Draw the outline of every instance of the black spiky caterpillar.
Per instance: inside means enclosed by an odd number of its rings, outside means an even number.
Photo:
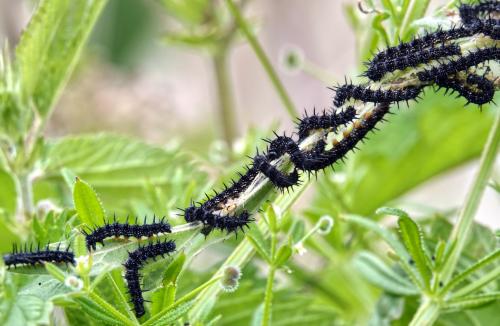
[[[370,89],[369,86],[363,86],[350,84],[346,84],[341,86],[332,88],[336,92],[333,103],[337,107],[341,107],[347,100],[352,99],[359,100],[364,102],[379,103],[388,103],[404,101],[408,101],[417,98],[423,87],[408,87],[394,90],[390,89],[384,90],[380,89],[374,90]]]
[[[417,73],[419,80],[423,82],[434,81],[445,76],[452,75],[462,71],[466,71],[468,68],[477,66],[481,63],[491,60],[500,60],[500,47],[492,47],[490,48],[484,48],[473,51],[456,59],[451,59],[447,62],[443,64],[429,68]]]
[[[251,184],[260,173],[267,177],[274,186],[281,189],[287,189],[299,183],[299,171],[311,173],[321,170],[344,158],[349,151],[355,149],[358,142],[363,140],[367,133],[375,128],[376,124],[384,119],[391,103],[416,99],[425,86],[439,85],[444,81],[443,76],[454,75],[460,71],[466,74],[465,79],[456,79],[451,86],[469,102],[481,105],[491,101],[494,93],[493,83],[486,78],[468,72],[469,68],[491,59],[497,60],[496,48],[481,49],[475,53],[463,55],[458,45],[448,42],[482,33],[494,39],[498,39],[499,22],[482,13],[491,9],[487,6],[482,6],[487,8],[476,11],[474,21],[449,30],[439,30],[386,50],[376,55],[370,64],[377,65],[373,70],[375,80],[388,72],[409,67],[415,67],[423,63],[434,62],[431,68],[419,72],[418,77],[421,83],[408,86],[388,87],[381,89],[373,89],[368,83],[364,86],[348,84],[336,88],[334,105],[338,107],[344,106],[350,99],[378,104],[374,109],[357,117],[355,108],[349,107],[346,111],[336,110],[322,116],[314,115],[299,121],[298,131],[299,141],[287,136],[276,136],[269,144],[267,153],[259,154],[253,159],[253,163],[239,179],[211,198],[207,194],[207,200],[203,203],[193,204],[183,212],[187,222],[201,221],[209,231],[211,223],[222,222],[222,230],[225,223],[231,223],[234,230],[248,224],[249,211],[244,210],[238,215],[229,216],[224,213]],[[345,128],[342,140],[334,142],[329,150],[324,139],[317,140],[315,145],[307,150],[301,150],[300,144],[313,130],[334,131],[343,124]],[[284,173],[278,169],[273,161],[287,154],[293,165],[290,173]]]
[[[59,263],[63,263],[75,265],[75,261],[73,252],[71,252],[69,246],[64,250],[60,250],[60,243],[56,250],[50,250],[48,244],[44,250],[41,250],[39,244],[34,251],[32,244],[29,249],[25,243],[24,250],[21,246],[19,250],[15,244],[13,247],[12,253],[6,254],[3,257],[6,266],[9,268],[13,265],[14,269],[17,265],[29,265],[33,266],[47,262]]]
[[[115,216],[113,223],[106,221],[105,225],[93,228],[89,231],[82,231],[86,239],[86,245],[88,250],[96,250],[97,243],[104,245],[104,239],[114,237],[118,237],[122,236],[126,238],[133,237],[139,239],[143,237],[152,237],[152,236],[164,233],[171,233],[171,227],[169,223],[164,220],[166,218],[163,218],[156,223],[156,218],[154,215],[152,223],[146,224],[146,216],[142,225],[137,224],[138,221],[136,216],[135,224],[129,224],[128,217],[125,223],[118,223]]]
[[[450,90],[458,93],[457,97],[463,97],[467,100],[467,104],[472,103],[479,104],[479,105],[488,103],[494,95],[495,90],[493,82],[488,79],[484,76],[480,76],[472,73],[465,76],[465,80],[458,75],[450,76],[445,76],[445,77],[436,79],[437,88],[446,88],[446,93]]]
[[[380,80],[385,74],[399,70],[403,70],[410,67],[416,67],[419,65],[441,58],[461,54],[461,50],[459,46],[454,44],[449,45],[442,45],[438,46],[432,45],[428,48],[424,48],[418,51],[410,51],[406,54],[397,56],[393,58],[384,60],[380,60],[376,62],[371,61],[365,74],[365,76],[374,81]]]
[[[153,243],[153,241],[144,246],[140,246],[135,250],[129,253],[128,259],[124,262],[125,272],[124,277],[127,283],[128,292],[130,296],[134,311],[137,317],[142,317],[145,313],[144,304],[145,300],[142,295],[140,270],[149,259],[155,260],[157,256],[165,257],[176,250],[176,246],[173,240]]]

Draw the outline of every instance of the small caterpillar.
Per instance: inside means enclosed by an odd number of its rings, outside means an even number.
[[[412,52],[402,56],[395,57],[393,59],[370,63],[365,75],[367,77],[374,81],[380,80],[385,74],[393,72],[397,70],[403,70],[410,67],[415,67],[422,64],[444,57],[461,54],[460,46],[452,44],[454,45],[443,45],[439,47],[433,47]]]
[[[327,129],[332,128],[334,132],[339,126],[347,124],[356,118],[356,111],[351,105],[343,111],[333,114],[328,114],[324,111],[322,115],[316,115],[314,111],[313,116],[306,116],[299,120],[298,126],[298,130],[299,142],[309,136],[310,132],[319,129]]]
[[[338,107],[342,106],[347,100],[351,99],[360,100],[364,102],[381,103],[387,103],[403,101],[408,101],[417,98],[421,91],[422,87],[410,87],[393,90],[380,90],[382,89],[373,90],[368,87],[350,84],[346,84],[336,88],[332,88],[337,92],[334,99],[334,105]]]
[[[479,105],[485,104],[493,100],[494,94],[494,84],[485,77],[474,74],[468,74],[465,81],[460,80],[457,76],[437,79],[436,84],[441,88],[451,89],[467,100],[467,104],[472,103]]]
[[[388,48],[377,53],[372,60],[366,63],[368,70],[364,75],[375,81],[381,78],[379,70],[382,70],[384,64],[391,65],[397,65],[389,62],[396,61],[408,56],[415,55],[423,51],[429,51],[428,55],[440,44],[442,49],[437,52],[431,53],[434,60],[445,56],[456,55],[460,54],[456,48],[452,45],[447,45],[444,43],[454,40],[482,33],[496,40],[500,39],[500,25],[499,20],[493,19],[469,19],[462,17],[464,26],[454,27],[448,30],[444,30],[440,29],[436,31],[425,34],[408,42],[401,43],[396,46]],[[430,60],[422,60],[420,63],[428,62]],[[410,64],[413,60],[408,59]]]
[[[237,232],[239,228],[243,233],[246,226],[248,229],[248,224],[254,221],[248,212],[244,211],[240,214],[235,216],[223,216],[210,212],[204,206],[198,207],[192,205],[184,211],[184,216],[187,223],[198,221],[204,224],[204,228],[202,231],[203,234],[208,235],[212,229],[218,229],[222,231],[226,231],[228,233]]]
[[[465,71],[469,68],[490,60],[500,60],[500,48],[496,47],[491,48],[485,48],[474,51],[457,59],[452,59],[448,62],[440,65],[417,73],[419,80],[423,82],[432,81],[436,81],[449,75],[453,75],[461,71]]]
[[[47,244],[45,250],[40,250],[39,244],[34,252],[31,244],[29,249],[25,243],[24,250],[21,246],[19,250],[14,244],[12,253],[7,254],[3,256],[4,262],[9,269],[12,265],[14,268],[18,265],[29,265],[34,266],[38,264],[42,264],[46,262],[63,263],[75,265],[75,261],[73,252],[69,251],[69,246],[64,250],[60,250],[60,243],[56,250],[50,250]]]
[[[137,216],[134,224],[129,224],[128,220],[124,223],[118,223],[115,218],[113,223],[106,221],[104,226],[96,227],[89,232],[82,231],[86,238],[86,245],[88,250],[96,250],[97,243],[104,245],[103,239],[123,236],[127,238],[132,237],[139,239],[143,237],[151,237],[151,236],[163,233],[171,233],[171,226],[163,218],[156,223],[156,217],[153,218],[153,222],[150,224],[146,224],[146,218],[144,218],[144,225],[137,225]]]
[[[170,240],[168,241],[153,243],[152,242],[147,245],[138,248],[134,251],[129,253],[128,259],[124,263],[125,270],[125,275],[124,277],[127,283],[128,290],[134,309],[134,311],[137,317],[142,317],[145,313],[144,304],[145,300],[142,295],[141,284],[140,280],[141,278],[139,271],[144,265],[149,258],[155,260],[155,257],[168,255],[177,249],[174,240]]]

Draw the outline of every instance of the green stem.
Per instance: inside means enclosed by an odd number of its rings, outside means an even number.
[[[410,322],[409,326],[425,326],[432,325],[436,321],[439,316],[440,309],[438,304],[425,296],[422,303]]]
[[[269,274],[268,275],[267,279],[265,295],[264,308],[262,323],[263,326],[267,326],[270,325],[271,321],[272,305],[273,291],[273,287],[275,272],[276,271],[274,266],[270,266]]]
[[[450,279],[470,233],[475,214],[479,206],[482,197],[493,169],[500,142],[500,110],[498,110],[496,118],[491,130],[480,160],[479,170],[460,213],[458,221],[455,225],[448,242],[450,244],[455,244],[443,268],[442,277],[442,281],[446,283]]]
[[[227,62],[228,46],[223,45],[212,58],[217,85],[218,103],[218,110],[220,122],[223,129],[223,136],[229,148],[231,149],[233,141],[236,135],[235,129],[236,127],[234,113],[234,103],[231,90],[231,85],[228,70]]]
[[[264,309],[262,322],[262,326],[267,326],[271,324],[272,310],[273,286],[276,269],[275,262],[276,258],[277,240],[277,235],[274,231],[271,234],[271,258],[273,262],[270,267],[267,279],[265,294]]]
[[[257,40],[251,31],[247,23],[237,7],[232,0],[226,0],[226,3],[231,13],[234,17],[240,30],[242,31],[254,51],[269,77],[272,83],[279,95],[290,117],[294,119],[298,116],[298,114],[290,98],[278,77],[268,58]]]

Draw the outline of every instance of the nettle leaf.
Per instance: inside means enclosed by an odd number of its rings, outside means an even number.
[[[403,296],[416,295],[419,293],[418,289],[411,283],[388,266],[378,257],[368,252],[364,251],[358,254],[354,259],[354,264],[369,281],[388,292],[394,294]]]
[[[49,325],[54,306],[51,300],[59,295],[68,293],[69,289],[49,275],[27,275],[12,273],[6,273],[5,277],[2,281],[2,301],[0,305],[0,324],[12,326],[23,325]]]
[[[431,276],[431,272],[429,264],[429,259],[426,254],[423,243],[423,237],[422,232],[419,226],[411,219],[407,216],[401,216],[398,220],[399,229],[400,233],[403,243],[407,249],[417,268],[419,273],[423,280],[426,287],[429,287],[430,283]]]
[[[151,194],[160,189],[163,196],[154,202],[162,202],[157,210],[165,211],[165,204],[173,208],[189,204],[189,200],[199,197],[197,191],[202,188],[201,184],[206,185],[206,175],[194,167],[188,155],[181,154],[175,149],[163,149],[132,138],[107,134],[100,134],[61,138],[48,144],[43,165],[44,176],[35,184],[35,196],[43,198],[64,198],[67,189],[63,177],[63,171],[70,171],[93,186],[99,194],[105,205],[106,210],[114,212],[118,210],[126,214],[131,212],[123,209],[150,198]]]
[[[77,177],[74,187],[73,193],[74,205],[78,214],[82,222],[83,222],[90,226],[99,225],[103,225],[105,220],[106,215],[101,202],[97,194],[91,186],[87,183]]]
[[[32,99],[39,114],[43,117],[47,116],[65,83],[74,69],[84,45],[107,0],[99,0],[75,1],[69,0],[41,0],[38,7],[22,37],[16,50],[16,57],[21,77],[21,86],[24,96],[28,99]]]

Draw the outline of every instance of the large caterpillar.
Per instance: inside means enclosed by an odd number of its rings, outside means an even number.
[[[153,222],[149,224],[146,224],[146,218],[144,218],[144,225],[137,225],[137,216],[134,224],[129,224],[128,220],[124,223],[120,223],[116,222],[116,217],[112,223],[105,221],[105,225],[92,229],[88,232],[86,231],[82,231],[86,239],[86,245],[88,250],[95,250],[98,242],[104,245],[104,239],[112,237],[118,237],[122,236],[127,238],[132,237],[139,239],[143,237],[151,237],[158,234],[165,233],[171,233],[171,228],[170,224],[162,219],[156,222],[156,217],[153,218]]]
[[[287,136],[277,136],[272,140],[266,140],[269,144],[266,153],[258,153],[253,159],[253,164],[248,166],[245,174],[240,174],[240,178],[212,197],[208,196],[204,203],[193,204],[183,211],[187,222],[200,221],[204,226],[204,234],[215,227],[228,232],[242,230],[251,221],[249,211],[240,209],[240,214],[231,213],[229,216],[228,211],[237,211],[237,208],[228,209],[228,204],[238,198],[252,183],[259,174],[266,176],[274,186],[282,190],[291,188],[300,182],[300,172],[314,173],[327,167],[342,159],[380,122],[389,111],[390,104],[416,99],[424,87],[435,85],[451,88],[456,91],[469,102],[481,105],[492,101],[494,93],[493,83],[485,77],[470,73],[468,69],[489,60],[499,60],[498,48],[485,48],[463,55],[460,47],[452,41],[478,34],[484,34],[496,40],[499,35],[499,21],[491,18],[488,14],[498,11],[498,5],[495,1],[470,9],[461,9],[464,21],[463,26],[434,32],[380,52],[369,64],[368,71],[364,74],[373,80],[380,80],[385,74],[410,67],[419,68],[423,64],[430,64],[430,68],[417,70],[417,76],[421,83],[402,86],[398,85],[375,89],[369,84],[364,86],[349,84],[335,87],[334,105],[340,109],[320,115],[307,116],[298,122],[298,142]],[[344,130],[341,140],[335,140],[328,145],[324,136],[306,149],[301,149],[301,142],[314,131],[323,130],[323,135],[336,130],[342,125]],[[379,104],[373,109],[360,115],[353,106],[348,105],[351,100]],[[276,161],[286,154],[293,166],[288,173],[281,171],[276,165]],[[458,73],[465,74],[463,78],[454,78]]]
[[[41,250],[39,244],[34,251],[32,245],[28,248],[26,244],[23,249],[21,246],[19,249],[14,244],[12,252],[3,256],[4,262],[9,269],[12,265],[14,268],[18,265],[29,265],[33,266],[47,262],[63,263],[75,265],[74,253],[69,250],[69,246],[64,250],[60,250],[60,244],[58,245],[56,250],[50,250],[48,244],[44,250]]]
[[[134,309],[134,311],[137,317],[141,317],[145,314],[144,303],[146,301],[143,297],[141,287],[141,276],[139,271],[144,265],[148,259],[154,259],[159,256],[163,257],[171,253],[176,250],[176,246],[174,240],[153,243],[140,247],[134,251],[130,252],[128,258],[124,263],[125,271],[125,275],[124,277],[127,283],[128,290]]]

